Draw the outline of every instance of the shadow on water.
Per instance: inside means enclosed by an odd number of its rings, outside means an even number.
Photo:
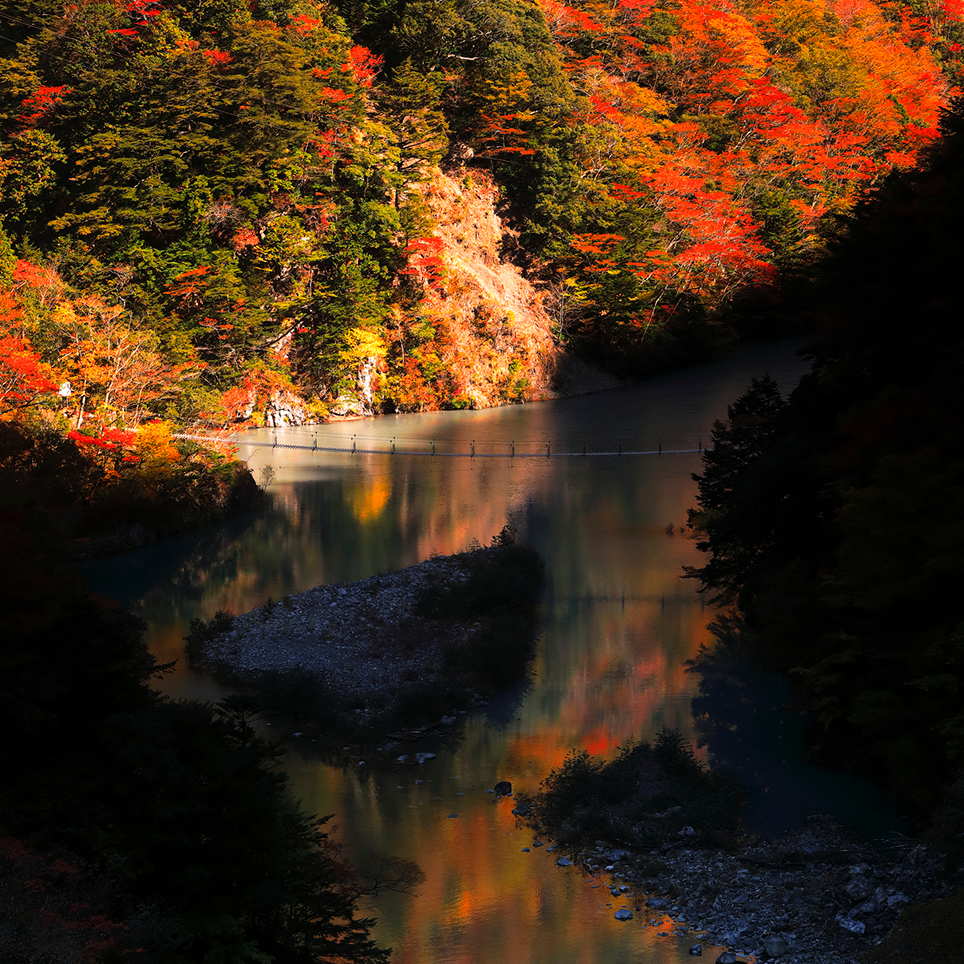
[[[203,595],[203,587],[211,571],[230,568],[237,544],[247,531],[263,522],[272,509],[270,501],[258,509],[214,523],[189,533],[169,537],[131,551],[86,563],[83,570],[92,584],[112,588],[124,601],[139,600],[156,591],[159,584],[163,585],[179,598],[198,599]]]
[[[533,688],[534,681],[530,673],[490,697],[485,708],[486,723],[499,730],[505,730],[517,719],[517,715],[526,697]]]
[[[798,826],[803,818],[815,814],[828,814],[873,838],[907,830],[894,809],[887,806],[880,790],[872,782],[852,774],[827,770],[805,762],[807,735],[813,723],[812,715],[791,711],[792,691],[785,675],[764,672],[758,664],[740,653],[738,639],[726,634],[717,647],[701,653],[689,668],[700,675],[699,693],[691,703],[700,746],[706,747],[714,767],[726,767],[749,792],[744,822],[751,831],[774,836]]]

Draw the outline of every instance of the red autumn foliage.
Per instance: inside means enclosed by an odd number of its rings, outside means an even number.
[[[383,63],[383,58],[379,55],[375,55],[368,49],[362,46],[356,45],[350,49],[344,70],[350,69],[357,84],[364,89],[370,89]]]
[[[41,360],[39,355],[32,350],[28,341],[13,335],[0,337],[0,417],[31,407],[39,403],[44,396],[56,391],[57,385],[53,378],[53,370]]]
[[[231,247],[236,251],[241,251],[247,248],[252,248],[257,246],[260,240],[256,232],[249,228],[242,228],[236,232],[231,239]]]
[[[537,151],[530,146],[529,133],[523,128],[515,125],[519,122],[530,120],[532,115],[516,112],[512,113],[490,115],[484,113],[480,116],[479,137],[481,144],[478,154],[481,157],[496,157],[502,155],[532,156]]]
[[[272,400],[294,388],[288,374],[265,367],[259,367],[246,372],[241,383],[229,389],[222,394],[216,410],[206,413],[206,417],[213,421],[228,425],[242,423],[248,421],[254,413],[262,412]]]
[[[929,48],[940,24],[960,14],[964,0],[933,4],[928,18],[866,0],[835,0],[815,6],[807,0],[779,0],[759,5],[740,0],[680,0],[668,5],[652,0],[620,0],[610,5],[591,0],[539,0],[579,101],[572,123],[581,175],[592,187],[590,213],[575,229],[562,260],[579,282],[581,326],[632,327],[635,317],[645,329],[693,296],[713,308],[746,285],[762,290],[778,281],[780,258],[794,259],[817,244],[826,213],[845,210],[859,190],[896,166],[909,166],[936,134],[936,118],[951,93]],[[485,118],[483,156],[513,146],[509,128],[522,146],[525,125],[494,114]],[[650,230],[624,240],[611,234],[625,223],[644,224],[631,212],[648,209]]]
[[[68,432],[66,436],[80,446],[92,446],[108,450],[117,450],[134,445],[137,438],[137,433],[133,431],[114,428],[108,428],[98,435],[92,435],[75,431]]]
[[[312,32],[321,24],[320,20],[304,14],[299,14],[291,17],[291,27],[298,35],[305,36]]]
[[[109,951],[120,961],[137,952],[131,946],[127,927],[98,910],[97,903],[103,900],[96,882],[72,863],[38,851],[23,841],[0,831],[0,914],[7,921],[18,923],[18,953],[24,953],[23,960],[73,961],[77,964],[95,964]]]
[[[229,52],[213,49],[204,49],[201,52],[207,62],[212,68],[219,69],[226,66],[232,62],[232,58]]]
[[[178,300],[182,299],[191,300],[200,294],[207,286],[209,282],[205,277],[211,270],[209,266],[203,266],[188,270],[177,275],[173,281],[165,286],[165,293],[170,297]]]
[[[442,280],[441,275],[443,264],[441,255],[444,250],[444,243],[442,239],[437,237],[421,237],[410,240],[406,246],[405,251],[409,265],[398,273],[411,277],[430,289],[437,289],[441,287]]]
[[[70,90],[66,85],[59,86],[40,86],[35,93],[22,101],[22,106],[24,113],[18,116],[17,120],[22,127],[30,127],[35,126],[56,107]]]

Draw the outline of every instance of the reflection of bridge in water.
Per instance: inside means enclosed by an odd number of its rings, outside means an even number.
[[[583,446],[581,451],[552,451],[550,442],[538,443],[545,447],[540,451],[516,451],[516,442],[500,443],[485,442],[488,448],[499,446],[504,451],[477,451],[475,441],[470,442],[467,449],[459,451],[438,449],[435,440],[392,439],[384,448],[365,440],[359,441],[352,435],[350,446],[317,445],[317,439],[310,444],[298,444],[289,442],[240,440],[232,437],[180,433],[172,436],[178,439],[213,442],[280,450],[298,450],[330,454],[412,456],[423,456],[445,458],[506,458],[511,459],[655,456],[702,453],[704,449],[700,438],[697,447],[681,448],[664,448],[660,442],[655,449],[625,449],[620,445],[613,449],[595,451]]]
[[[658,605],[664,610],[676,607],[690,607],[698,605],[702,611],[706,606],[706,597],[695,588],[691,593],[631,593],[596,595],[590,594],[573,595],[552,593],[551,589],[547,591],[547,599],[550,604],[557,606],[570,617],[575,613],[586,613],[597,607],[616,606],[625,611],[627,605]]]

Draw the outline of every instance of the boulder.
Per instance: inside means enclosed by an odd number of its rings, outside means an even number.
[[[764,938],[763,943],[764,950],[767,956],[771,958],[777,958],[784,954],[787,950],[787,945],[785,940],[778,935],[771,935]]]
[[[628,908],[621,908],[615,912],[615,919],[621,921],[629,920],[633,918],[633,912]]]
[[[496,794],[501,796],[512,795],[512,786],[510,781],[501,781],[496,783],[493,789]]]

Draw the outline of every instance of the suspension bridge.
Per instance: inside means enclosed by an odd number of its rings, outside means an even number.
[[[475,439],[452,449],[455,444],[447,440],[439,444],[434,440],[391,439],[377,440],[351,438],[350,446],[319,445],[316,438],[309,444],[280,441],[276,438],[269,441],[261,441],[196,434],[178,433],[173,438],[208,442],[229,443],[234,445],[281,450],[297,450],[328,454],[407,456],[482,459],[502,458],[507,459],[529,459],[664,456],[702,453],[704,449],[701,436],[696,447],[664,447],[660,441],[656,448],[640,449],[621,446],[597,450],[583,446],[581,450],[569,451],[554,451],[550,442],[539,442],[537,450],[530,447],[535,443],[520,443],[518,449],[515,441],[504,443],[485,442],[485,451],[477,450]]]

